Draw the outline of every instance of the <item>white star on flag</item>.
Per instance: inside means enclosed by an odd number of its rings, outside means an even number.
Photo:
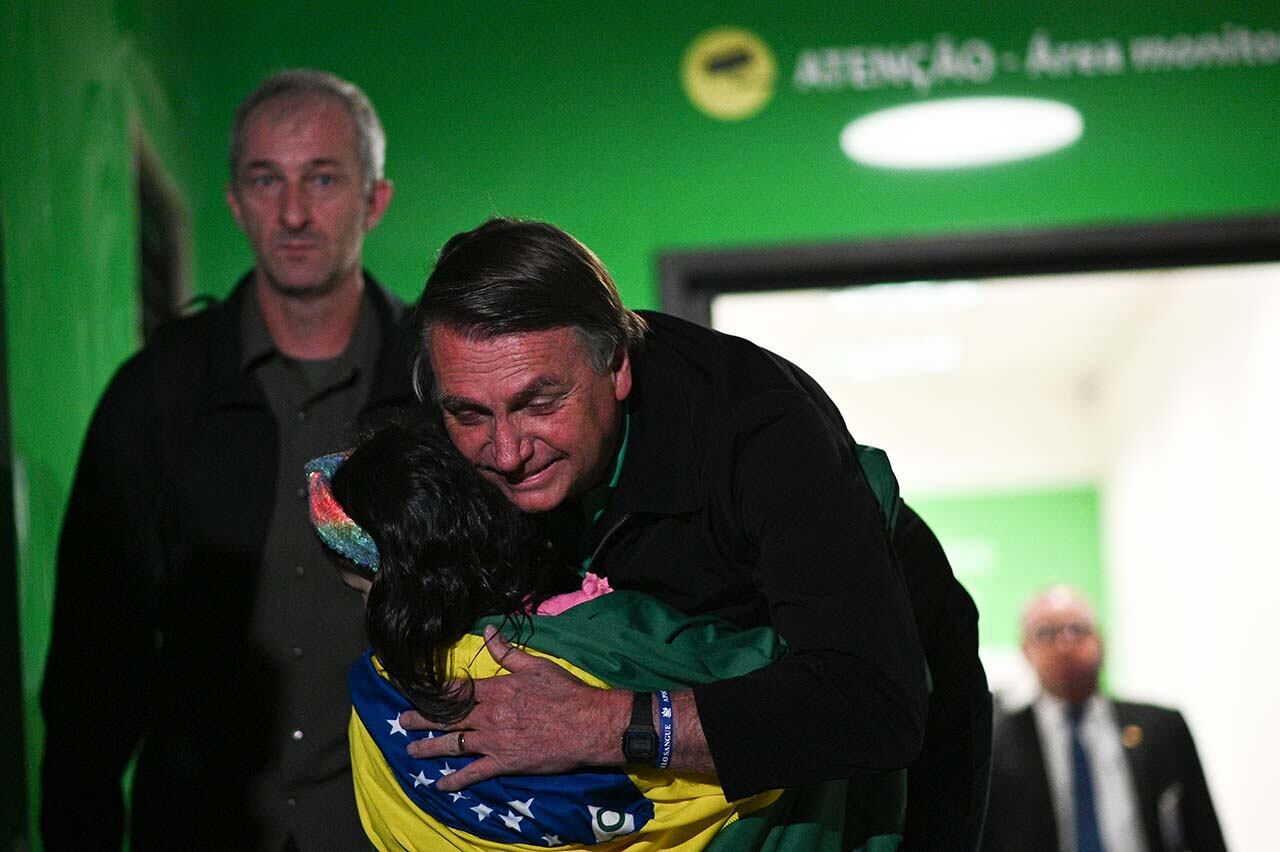
[[[531,797],[530,799],[523,802],[519,801],[509,801],[505,803],[515,811],[529,818],[533,818],[531,807],[535,799]]]
[[[426,779],[424,772],[420,771],[417,775],[414,776],[414,788],[421,786],[429,786],[434,783],[433,779]]]
[[[400,734],[408,737],[406,730],[401,726],[398,714],[395,718],[386,720],[391,727],[388,735]]]
[[[492,813],[492,809],[482,803],[469,809],[478,814],[478,818],[481,822],[485,819]]]
[[[552,846],[561,845],[562,842],[557,835],[547,834],[542,836],[542,840],[547,843],[548,846]]]
[[[501,818],[506,826],[515,830],[518,832],[520,829],[520,824],[524,818],[523,816],[519,816],[509,810],[506,815],[502,815]]]
[[[446,761],[444,767],[439,770],[439,774],[443,777],[450,775],[457,771],[457,770],[450,767]]]
[[[469,798],[464,794],[460,792],[453,792],[448,795],[450,795],[453,803],[456,803],[460,800]]]

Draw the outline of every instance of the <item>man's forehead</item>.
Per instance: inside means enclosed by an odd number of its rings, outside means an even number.
[[[525,362],[557,360],[568,363],[587,362],[587,353],[575,328],[568,326],[492,335],[477,330],[444,325],[432,327],[430,338],[434,362],[437,367],[447,367],[476,362],[495,362],[505,360]]]
[[[471,398],[508,396],[522,392],[532,385],[547,386],[570,382],[577,371],[586,365],[586,355],[574,329],[568,327],[493,336],[482,336],[448,327],[433,330],[431,341],[432,364],[439,390],[446,395]]]
[[[321,115],[328,117],[340,115],[350,121],[350,117],[345,107],[340,100],[333,96],[322,93],[308,93],[283,93],[266,100],[254,107],[245,120],[246,125],[262,122],[270,124],[291,123],[295,125],[304,124]]]
[[[1036,599],[1027,609],[1024,618],[1024,626],[1029,627],[1047,623],[1057,623],[1069,621],[1083,621],[1092,625],[1093,617],[1091,607],[1082,598],[1067,590],[1055,589]]]
[[[249,114],[244,126],[244,161],[246,165],[260,159],[355,160],[357,156],[355,123],[339,100],[325,95],[293,95],[274,98],[259,105]],[[309,144],[306,150],[294,147],[299,139]],[[290,140],[292,144],[284,146],[278,144],[281,139]]]

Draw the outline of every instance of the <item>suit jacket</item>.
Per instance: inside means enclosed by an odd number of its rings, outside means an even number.
[[[1149,852],[1225,852],[1225,845],[1190,731],[1179,711],[1149,705],[1115,701],[1114,706],[1136,792],[1138,810]],[[998,719],[995,726],[990,801],[982,849],[986,852],[1055,852],[1060,845],[1047,772],[1034,713],[1029,707]]]

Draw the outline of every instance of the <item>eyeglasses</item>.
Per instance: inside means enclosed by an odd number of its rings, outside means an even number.
[[[1031,632],[1031,637],[1035,643],[1042,645],[1050,645],[1055,643],[1061,635],[1073,643],[1095,635],[1092,626],[1085,622],[1076,621],[1057,625],[1051,624],[1045,624],[1035,627]]]

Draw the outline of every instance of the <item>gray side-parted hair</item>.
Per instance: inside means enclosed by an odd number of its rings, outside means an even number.
[[[234,181],[244,146],[244,127],[254,110],[268,101],[283,99],[299,100],[311,97],[329,97],[341,103],[351,117],[355,126],[358,158],[361,166],[364,190],[369,192],[376,181],[383,179],[385,160],[385,134],[379,118],[370,100],[358,86],[331,73],[312,69],[288,69],[266,77],[237,107],[231,129],[229,162],[232,180]]]
[[[636,352],[642,345],[648,326],[644,319],[624,306],[612,279],[596,254],[564,230],[543,222],[494,218],[475,229],[455,235],[444,246],[413,313],[418,352],[413,369],[413,385],[418,397],[426,401],[434,391],[429,359],[431,333],[435,326],[444,326],[480,340],[511,334],[572,327],[583,343],[591,369],[601,374],[613,369],[621,353]]]

